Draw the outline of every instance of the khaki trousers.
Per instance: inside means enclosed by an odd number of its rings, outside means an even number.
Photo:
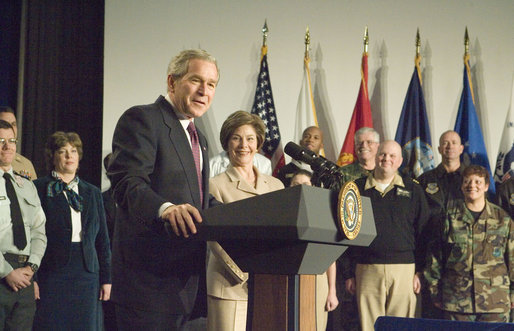
[[[416,300],[416,296],[413,291],[413,280],[415,272],[415,264],[357,264],[356,271],[356,293],[362,331],[374,330],[374,324],[377,318],[381,316],[410,317],[415,317]]]
[[[222,299],[208,295],[207,298],[208,307],[207,330],[212,331],[245,331],[246,329],[247,310],[248,302],[247,300],[238,300]]]

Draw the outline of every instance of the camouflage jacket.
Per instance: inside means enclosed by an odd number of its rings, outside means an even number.
[[[372,173],[372,170],[367,170],[360,166],[358,161],[357,161],[339,168],[338,171],[342,174],[340,182],[335,183],[328,188],[335,191],[339,191],[344,184],[349,181],[353,181],[357,179],[362,177],[366,177]]]
[[[457,205],[448,210],[446,219],[441,223],[440,230],[441,237],[433,242],[429,250],[427,266],[424,273],[434,302],[441,302],[444,310],[462,313],[501,313],[510,311],[510,303],[514,298],[514,226],[512,220],[504,210],[487,201],[485,207],[476,222],[471,213],[466,207],[462,200]]]

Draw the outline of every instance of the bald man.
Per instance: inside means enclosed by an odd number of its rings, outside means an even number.
[[[351,268],[343,271],[347,290],[357,296],[361,326],[363,331],[374,330],[374,322],[380,316],[415,317],[416,295],[421,290],[420,276],[424,263],[424,254],[418,247],[419,236],[428,218],[429,213],[427,203],[421,187],[413,180],[399,175],[398,169],[402,163],[402,153],[400,145],[396,141],[389,140],[380,144],[375,161],[376,167],[371,175],[354,180],[362,196],[370,197],[377,231],[377,236],[369,247],[350,247],[343,257],[350,259]]]
[[[299,143],[301,146],[319,155],[320,151],[323,147],[323,133],[318,127],[314,126],[310,126],[303,131],[302,137]],[[308,171],[313,172],[313,171],[309,165],[300,161],[292,160],[292,161],[280,169],[277,174],[277,178],[281,180],[285,187],[289,187],[291,183],[291,180],[294,175],[299,169],[303,169]],[[312,179],[313,186],[317,184],[317,180],[315,173]]]
[[[450,130],[443,133],[440,138],[438,150],[442,158],[442,162],[435,168],[421,175],[418,179],[426,194],[430,208],[432,217],[438,218],[446,213],[446,210],[453,206],[457,199],[463,199],[463,195],[460,189],[462,181],[462,173],[465,167],[460,161],[460,157],[463,152],[464,148],[461,142],[461,138],[457,132]]]
[[[447,210],[452,209],[455,205],[457,201],[464,198],[461,188],[462,178],[462,173],[465,167],[460,161],[460,157],[464,149],[459,134],[452,130],[447,130],[440,136],[438,150],[442,159],[441,163],[434,169],[424,173],[417,179],[425,192],[430,211],[430,218],[426,233],[424,234],[425,246],[434,239],[440,237],[440,233],[434,233],[435,229],[439,229],[441,220],[445,219]],[[422,290],[422,317],[441,319],[443,318],[442,311],[433,305],[427,286]]]

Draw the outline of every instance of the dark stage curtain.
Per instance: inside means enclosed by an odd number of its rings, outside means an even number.
[[[99,187],[101,179],[101,157],[103,109],[103,54],[104,32],[104,0],[40,0],[27,2],[27,21],[25,71],[24,77],[22,150],[24,155],[32,160],[40,177],[47,174],[45,167],[44,148],[47,137],[56,131],[73,131],[79,134],[83,142],[84,155],[80,163],[79,176]]]
[[[18,72],[19,56],[20,21],[21,11],[21,1],[0,1],[0,90],[0,106],[9,106],[15,110],[17,106]]]

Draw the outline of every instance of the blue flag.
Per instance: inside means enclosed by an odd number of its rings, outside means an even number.
[[[426,171],[434,168],[434,156],[431,144],[431,138],[423,92],[421,85],[421,78],[419,66],[420,56],[418,55],[415,61],[415,68],[408,89],[402,110],[395,137],[395,140],[401,145],[402,149],[403,162],[400,170],[403,174],[416,178]]]
[[[456,120],[454,130],[460,135],[464,150],[461,156],[461,162],[466,166],[471,164],[480,165],[486,168],[490,175],[490,183],[489,192],[495,194],[495,187],[486,150],[481,128],[475,108],[469,66],[469,56],[465,56],[464,63],[463,89]]]

